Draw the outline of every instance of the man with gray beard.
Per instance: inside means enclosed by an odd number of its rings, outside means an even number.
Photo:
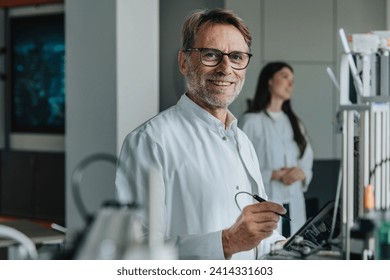
[[[155,234],[166,240],[174,240],[178,246],[180,259],[255,259],[268,252],[271,244],[284,238],[275,231],[280,215],[287,212],[281,205],[270,202],[256,203],[250,194],[256,194],[267,199],[265,192],[256,154],[252,145],[247,137],[237,126],[237,121],[227,108],[241,91],[245,78],[245,72],[250,60],[251,35],[245,23],[231,11],[223,9],[212,10],[195,11],[189,15],[183,25],[181,48],[178,54],[179,71],[186,77],[188,90],[181,97],[176,105],[160,113],[131,132],[124,141],[117,170],[116,181],[118,200],[124,203],[135,202],[148,209],[147,187],[149,186],[149,173],[152,167],[156,178],[153,183],[154,195],[161,199],[152,207],[158,210],[159,217],[155,217],[158,222]],[[148,216],[143,214],[144,224],[148,225]]]

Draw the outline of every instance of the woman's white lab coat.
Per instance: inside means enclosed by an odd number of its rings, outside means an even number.
[[[239,127],[246,133],[253,144],[258,157],[261,172],[265,187],[269,200],[283,204],[284,203],[289,203],[289,215],[292,220],[291,225],[291,234],[293,234],[303,225],[306,220],[306,214],[304,194],[307,190],[312,177],[313,152],[309,141],[306,136],[308,144],[302,158],[299,158],[300,153],[297,145],[293,138],[293,131],[287,115],[283,113],[268,115],[264,112],[258,113],[248,113],[243,115],[239,121]],[[306,179],[303,181],[298,181],[288,186],[279,181],[271,180],[272,171],[277,170],[283,167],[293,167],[295,166],[299,167],[303,170]],[[280,224],[277,231],[281,232]]]
[[[247,136],[238,128],[236,119],[230,114],[231,124],[226,130],[224,124],[183,95],[176,106],[171,107],[137,128],[126,137],[121,150],[116,180],[119,201],[125,202],[136,201],[148,207],[147,189],[149,185],[148,176],[152,165],[158,172],[151,191],[160,199],[153,207],[159,215],[157,228],[160,235],[166,239],[176,239],[179,249],[179,257],[185,259],[223,259],[222,238],[222,229],[232,226],[240,213],[239,209],[254,202],[251,196],[243,194],[238,196],[238,206],[236,205],[235,196],[239,191],[255,192],[262,196],[266,197],[255,151]],[[285,239],[275,231],[273,235],[259,244],[260,255],[268,252],[271,243]],[[232,258],[254,259],[254,250],[235,254]],[[148,220],[146,216],[142,217],[147,225]]]

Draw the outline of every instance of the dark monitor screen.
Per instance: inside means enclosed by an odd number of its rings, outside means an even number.
[[[329,240],[338,236],[340,232],[340,223],[339,210],[337,213],[334,228],[332,228],[335,211],[335,201],[331,201],[321,208],[315,216],[307,220],[307,222],[290,238],[286,242],[283,247],[286,250],[294,250],[296,239],[296,237],[300,236],[308,246],[315,247],[319,247],[323,244],[329,241]]]
[[[10,87],[10,132],[48,133],[63,134],[65,125],[65,49],[64,26],[64,18],[63,14],[51,14],[49,15],[23,16],[11,17],[9,22],[10,54],[10,70],[11,74]]]

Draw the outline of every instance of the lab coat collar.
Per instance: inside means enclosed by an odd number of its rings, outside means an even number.
[[[194,102],[184,93],[179,100],[177,105],[187,111],[196,116],[204,122],[207,126],[213,125],[217,129],[222,129],[220,128],[227,129],[231,129],[236,135],[237,131],[237,120],[235,116],[228,110],[226,124],[224,124],[218,119]]]
[[[246,145],[242,145],[241,142],[244,141],[243,133],[238,133],[237,120],[232,113],[228,110],[226,129],[231,129],[237,142],[239,155],[249,175],[254,182],[253,188],[257,192],[258,188],[262,183],[260,185],[259,177],[261,181],[262,180],[258,170],[255,167],[252,161],[253,157],[252,150]],[[205,125],[212,129],[218,130],[225,129],[225,125],[220,120],[216,118],[211,114],[202,108],[185,95],[184,93],[179,100],[177,105],[185,111],[201,120]],[[257,161],[257,157],[255,160]]]

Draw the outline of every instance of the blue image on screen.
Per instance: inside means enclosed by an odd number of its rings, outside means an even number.
[[[11,60],[12,71],[11,92],[11,131],[18,132],[57,133],[64,133],[65,121],[65,52],[64,25],[64,19],[63,14],[25,17],[16,17],[11,19],[10,24],[11,47],[12,51]]]

